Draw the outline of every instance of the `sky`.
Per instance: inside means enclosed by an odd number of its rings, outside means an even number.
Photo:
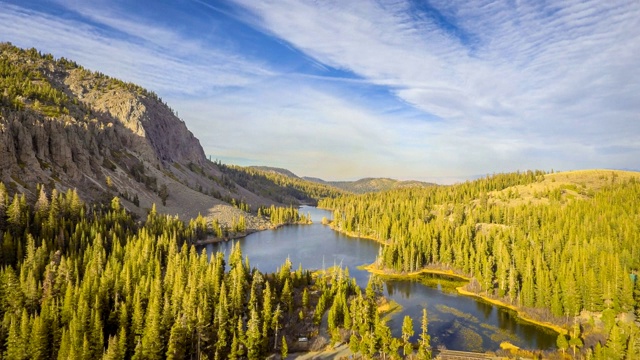
[[[601,1],[437,0],[424,1],[306,0],[11,0],[0,0],[0,40],[73,60],[87,68],[151,89],[177,111],[211,158],[238,165],[262,165],[286,168],[299,175],[334,180],[352,180],[364,177],[386,177],[450,183],[492,173],[531,169],[562,170],[597,168],[640,169],[640,0]]]

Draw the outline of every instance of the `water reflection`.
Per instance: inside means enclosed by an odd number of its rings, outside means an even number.
[[[407,315],[412,317],[416,334],[419,333],[422,309],[426,308],[429,315],[429,332],[434,346],[443,345],[450,349],[478,351],[498,349],[501,341],[509,341],[520,347],[534,349],[547,349],[555,346],[556,335],[550,331],[519,321],[514,313],[472,298],[458,295],[454,288],[461,283],[437,276],[425,276],[409,280],[386,279],[384,289],[386,296],[403,306],[402,311],[392,315],[388,321],[394,336],[400,336],[403,316]],[[378,253],[379,244],[369,240],[346,237],[320,224],[322,217],[332,218],[331,212],[305,206],[300,211],[305,214],[309,213],[314,221],[313,225],[288,226],[272,231],[266,231],[253,234],[239,241],[243,254],[249,257],[251,264],[264,272],[274,272],[289,257],[295,269],[300,263],[304,268],[320,269],[335,265],[347,267],[360,286],[365,286],[371,274],[356,267],[371,264]],[[207,245],[207,252],[219,251],[230,252],[231,242]],[[417,342],[417,334],[412,340]]]

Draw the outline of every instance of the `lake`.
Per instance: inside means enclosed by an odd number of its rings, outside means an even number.
[[[411,341],[417,341],[423,307],[427,307],[432,347],[444,345],[447,349],[473,351],[497,350],[502,341],[508,341],[522,348],[531,349],[554,349],[557,336],[555,332],[522,321],[511,311],[457,293],[454,288],[456,284],[445,278],[424,275],[420,278],[409,280],[384,280],[384,295],[402,305],[402,311],[390,315],[389,324],[394,336],[400,337],[402,322],[405,315],[411,316],[416,334]],[[350,275],[364,288],[370,275],[366,270],[358,270],[358,266],[371,264],[375,259],[381,245],[368,239],[350,238],[320,224],[322,217],[331,218],[333,212],[304,206],[299,211],[305,214],[309,213],[314,223],[310,225],[295,225],[282,227],[275,230],[258,232],[238,240],[244,256],[248,256],[251,265],[266,273],[275,271],[289,256],[294,270],[301,264],[304,269],[321,269],[337,265],[349,268]],[[229,254],[232,241],[206,245],[208,254],[219,251]]]

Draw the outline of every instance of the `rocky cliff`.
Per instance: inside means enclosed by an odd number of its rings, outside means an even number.
[[[198,213],[207,214],[233,203],[244,203],[255,206],[271,204],[275,202],[254,194],[226,178],[215,164],[208,161],[199,142],[176,115],[157,95],[138,86],[89,71],[66,59],[55,59],[50,55],[43,55],[34,49],[23,50],[8,44],[0,44],[0,180],[12,190],[35,194],[36,183],[42,183],[50,190],[54,187],[61,191],[74,187],[86,199],[103,202],[115,195],[120,196],[127,208],[142,215],[156,202],[159,211],[194,218]]]

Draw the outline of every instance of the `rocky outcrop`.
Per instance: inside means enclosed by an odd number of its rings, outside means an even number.
[[[101,77],[95,74],[88,73],[81,69],[75,69],[69,72],[61,74],[57,72],[52,73],[57,77],[63,76],[63,83],[73,95],[107,121],[114,120],[130,132],[129,137],[128,148],[140,156],[146,161],[154,163],[158,161],[166,163],[176,162],[185,164],[192,163],[202,166],[206,162],[206,157],[200,143],[187,128],[184,122],[175,116],[172,110],[155,96],[139,88],[132,87],[108,85],[105,92]]]
[[[156,95],[138,86],[110,78],[102,74],[88,71],[70,61],[19,49],[7,44],[0,44],[0,70],[11,75],[0,81],[0,180],[12,190],[35,194],[35,185],[39,183],[64,191],[68,188],[76,188],[82,197],[88,200],[104,200],[120,194],[124,206],[142,215],[156,202],[159,211],[189,217],[210,213],[215,206],[229,206],[222,199],[236,198],[254,206],[274,203],[225,180],[216,165],[208,161],[199,142],[172,110]],[[165,206],[161,198],[162,193],[168,194]]]

